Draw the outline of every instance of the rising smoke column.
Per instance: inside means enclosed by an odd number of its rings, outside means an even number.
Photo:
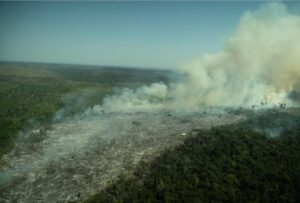
[[[224,106],[232,107],[249,106],[261,103],[277,104],[280,102],[290,102],[289,99],[300,100],[300,25],[300,16],[289,13],[286,6],[282,3],[272,3],[266,4],[256,11],[248,11],[242,16],[238,25],[235,31],[226,41],[223,48],[219,53],[213,54],[207,54],[178,69],[184,76],[183,80],[175,83],[171,86],[167,86],[163,84],[154,84],[142,87],[137,90],[132,90],[126,89],[122,93],[106,98],[104,102],[104,108],[108,108],[111,110],[120,111],[128,109],[147,109],[172,107],[177,108],[202,108]],[[63,115],[66,112],[59,112]]]
[[[102,166],[111,166],[111,157],[104,158],[105,165],[101,161],[101,144],[105,147],[107,142],[123,134],[130,134],[135,133],[138,137],[149,130],[149,134],[158,135],[154,146],[158,146],[161,131],[156,131],[158,126],[162,125],[162,132],[170,132],[170,128],[176,134],[183,129],[191,129],[188,125],[195,116],[194,114],[168,114],[159,110],[167,108],[186,108],[190,109],[223,106],[233,107],[256,104],[265,101],[271,103],[284,102],[291,98],[298,98],[296,94],[300,88],[300,17],[290,14],[284,5],[279,3],[272,3],[264,6],[257,11],[246,13],[241,19],[237,29],[225,44],[223,49],[219,53],[212,55],[205,55],[178,70],[184,75],[183,80],[167,86],[162,83],[156,83],[149,86],[144,86],[134,90],[125,89],[118,94],[106,97],[101,105],[95,106],[69,120],[59,122],[53,125],[51,130],[47,131],[47,138],[39,143],[32,143],[32,147],[27,147],[26,143],[18,148],[10,155],[5,158],[7,163],[0,173],[0,187],[9,183],[17,183],[20,177],[26,177],[24,184],[20,184],[14,191],[16,196],[23,195],[32,201],[32,194],[38,193],[43,196],[46,191],[53,198],[58,198],[57,194],[68,197],[68,193],[60,194],[64,191],[60,188],[63,180],[67,192],[78,194],[76,190],[80,187],[74,184],[74,180],[78,177],[84,177],[76,184],[88,183],[80,186],[86,189],[93,179],[89,181],[81,174],[73,178],[68,172],[70,168],[77,172],[78,166],[93,173]],[[46,169],[54,164],[61,167],[53,173],[48,173]],[[95,166],[91,164],[96,157],[100,158]],[[144,111],[148,114],[139,114],[131,110]],[[208,123],[218,118],[214,116],[211,120],[208,116]],[[182,122],[181,118],[188,118],[188,122]],[[205,120],[195,122],[197,126]],[[45,184],[55,180],[54,184]],[[20,188],[25,191],[20,195]],[[39,151],[33,151],[30,149],[39,149]],[[39,187],[45,189],[37,191]],[[95,177],[94,182],[99,182]],[[109,167],[107,171],[111,171]]]
[[[223,49],[219,53],[212,55],[205,55],[180,69],[186,76],[185,80],[181,83],[176,85],[175,89],[171,93],[177,106],[196,107],[203,107],[228,106],[232,107],[257,104],[264,102],[271,104],[282,102],[288,102],[288,94],[293,91],[300,80],[300,17],[289,13],[285,5],[278,3],[270,3],[263,6],[258,11],[246,12],[241,18],[239,24],[236,30],[233,34],[226,42]]]
[[[281,3],[269,3],[263,5],[259,10],[246,12],[241,18],[236,30],[226,41],[223,48],[219,53],[213,54],[207,54],[179,68],[177,71],[183,75],[183,79],[167,87],[165,84],[158,83],[142,87],[135,90],[125,89],[119,94],[109,97],[104,100],[104,107],[121,111],[131,111],[134,109],[145,110],[161,108],[166,109],[188,109],[193,110],[220,107],[239,107],[244,106],[248,107],[262,103],[267,104],[266,107],[281,103],[296,104],[295,99],[299,101],[300,83],[300,16],[289,13],[285,5]]]

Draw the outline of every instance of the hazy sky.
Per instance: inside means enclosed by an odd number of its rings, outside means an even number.
[[[252,10],[258,8],[262,2],[0,2],[0,60],[46,62],[86,64],[115,65],[141,67],[160,67],[169,68],[188,61],[205,53],[215,53],[221,48],[224,41],[234,30],[241,15],[247,10]]]

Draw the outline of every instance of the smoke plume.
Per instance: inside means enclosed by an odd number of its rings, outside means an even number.
[[[299,87],[300,71],[300,17],[289,13],[285,5],[281,3],[270,3],[263,6],[257,11],[247,12],[242,16],[236,30],[232,35],[225,43],[223,48],[219,53],[213,54],[207,54],[177,69],[183,76],[183,80],[167,87],[163,84],[154,84],[148,87],[143,87],[135,91],[127,89],[117,96],[106,98],[104,106],[109,106],[118,110],[125,109],[132,110],[132,108],[170,108],[203,109],[211,107],[231,107],[250,106],[260,104],[267,106],[272,106],[279,103],[295,104],[295,95],[298,91],[294,89]]]
[[[0,196],[0,201],[18,199],[22,199],[28,202],[35,200],[45,199],[55,203],[59,199],[75,201],[79,191],[87,196],[95,193],[99,185],[103,188],[112,177],[116,177],[121,172],[126,171],[128,166],[136,164],[144,154],[154,156],[163,147],[169,146],[177,140],[182,140],[188,131],[197,127],[203,128],[237,122],[244,118],[219,112],[218,114],[196,111],[209,108],[250,106],[262,103],[266,106],[281,103],[300,102],[300,17],[289,13],[286,7],[280,3],[270,3],[253,12],[248,12],[243,15],[236,30],[224,45],[223,49],[219,53],[205,55],[178,69],[182,76],[180,80],[172,84],[156,83],[135,89],[124,89],[105,98],[102,105],[97,105],[82,112],[81,106],[86,102],[71,94],[65,99],[71,108],[66,107],[57,113],[55,117],[56,121],[49,130],[34,129],[23,136],[25,140],[16,145],[12,152],[3,157],[3,166],[0,171],[0,190],[4,192]],[[73,107],[81,113],[69,119],[62,119],[66,115],[72,114]],[[26,142],[26,138],[37,137],[45,137],[42,141],[32,142]],[[84,97],[91,92],[79,93]],[[183,109],[192,111],[181,111]]]
[[[288,94],[293,91],[295,85],[299,82],[300,76],[300,17],[290,14],[287,10],[286,6],[280,3],[273,3],[262,6],[259,10],[252,12],[246,12],[242,17],[236,30],[233,34],[226,42],[223,49],[219,53],[212,55],[205,55],[189,64],[188,66],[183,67],[182,72],[187,75],[184,83],[178,85],[173,92],[173,96],[178,103],[182,105],[207,107],[212,106],[237,106],[252,105],[262,103],[269,103],[288,102]]]

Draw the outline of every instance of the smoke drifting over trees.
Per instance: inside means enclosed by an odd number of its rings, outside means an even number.
[[[229,38],[224,45],[223,49],[218,53],[205,55],[182,67],[178,71],[184,75],[183,80],[166,87],[162,84],[155,84],[148,87],[144,87],[140,89],[135,93],[131,90],[126,90],[118,96],[112,96],[110,101],[106,100],[109,105],[115,104],[119,108],[118,101],[126,102],[122,107],[123,108],[142,106],[149,108],[149,102],[153,104],[153,107],[176,108],[186,108],[203,109],[209,107],[227,107],[250,106],[262,103],[271,105],[282,103],[296,104],[296,100],[297,86],[299,90],[300,68],[300,17],[289,13],[285,5],[278,3],[272,3],[262,6],[258,11],[246,12],[241,18],[239,24],[235,32]],[[157,105],[158,100],[161,105]],[[159,100],[152,98],[157,98],[158,95]]]
[[[206,55],[193,62],[182,70],[187,76],[186,81],[175,88],[174,97],[182,104],[186,104],[186,100],[192,106],[198,105],[207,106],[236,106],[257,104],[263,101],[269,103],[288,102],[287,96],[296,86],[300,78],[300,17],[290,14],[285,6],[279,3],[268,4],[253,12],[248,12],[243,15],[236,30],[233,34],[226,42],[223,49],[218,53],[214,55]],[[180,101],[180,98],[184,98],[184,101]]]
[[[40,185],[36,198],[45,198],[54,202],[61,191],[58,185],[64,187],[65,191],[59,198],[66,199],[70,196],[74,199],[79,191],[84,191],[87,196],[96,192],[96,187],[105,185],[112,176],[115,178],[119,172],[125,171],[125,163],[128,155],[135,146],[131,165],[136,164],[144,154],[154,155],[161,150],[161,142],[169,147],[170,140],[182,139],[186,132],[198,126],[204,128],[238,122],[244,119],[244,115],[237,115],[229,114],[224,111],[205,111],[212,108],[249,106],[263,103],[266,107],[274,104],[285,103],[296,105],[299,100],[300,62],[300,17],[289,13],[285,5],[278,3],[270,3],[253,12],[248,12],[243,15],[235,32],[228,39],[219,53],[205,55],[182,67],[177,70],[182,76],[181,80],[168,84],[160,82],[133,89],[126,88],[104,98],[102,104],[96,105],[85,110],[80,109],[80,113],[71,116],[67,119],[61,118],[70,111],[68,106],[56,113],[57,123],[52,124],[52,128],[41,133],[46,135],[42,142],[26,144],[26,138],[40,133],[41,129],[35,129],[21,134],[25,141],[18,144],[11,153],[4,156],[4,163],[0,173],[0,187],[11,187],[1,198],[6,199],[12,197],[29,200],[36,191],[31,188],[27,191],[26,185]],[[92,180],[85,180],[87,175],[77,174],[75,184],[73,180],[78,168],[85,174],[93,174],[89,177],[94,177],[93,185],[88,185]],[[48,174],[48,170],[53,170],[58,167],[62,171],[56,170]],[[48,187],[46,183],[54,180],[53,184]],[[81,101],[75,99],[75,107]],[[99,184],[101,178],[106,180]],[[101,172],[98,169],[105,166]],[[49,192],[45,197],[45,191]]]

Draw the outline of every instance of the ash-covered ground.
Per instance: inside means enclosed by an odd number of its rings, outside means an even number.
[[[73,201],[87,198],[104,188],[122,173],[130,174],[141,160],[148,161],[159,154],[164,149],[180,144],[192,129],[205,129],[216,126],[234,123],[245,119],[243,115],[227,113],[223,111],[190,112],[176,111],[153,111],[129,113],[128,112],[108,113],[103,111],[90,115],[82,115],[53,124],[49,129],[39,128],[29,130],[20,134],[15,148],[8,154],[3,157],[0,174],[0,185],[1,189],[0,202],[11,202],[15,200],[22,202],[42,202]]]
[[[299,107],[300,89],[300,17],[297,12],[291,12],[285,4],[277,2],[273,2],[267,5],[262,5],[259,9],[245,12],[241,17],[236,29],[225,41],[223,48],[219,52],[212,54],[206,54],[175,70],[180,74],[167,84],[164,75],[160,73],[146,80],[148,73],[131,75],[136,71],[131,70],[121,77],[119,70],[109,77],[105,71],[98,77],[94,77],[94,70],[90,76],[76,70],[75,76],[77,83],[87,77],[87,81],[100,80],[112,84],[119,78],[123,78],[118,82],[123,82],[130,78],[135,82],[149,84],[135,89],[122,89],[114,95],[106,96],[98,106],[72,118],[64,118],[64,109],[56,113],[56,121],[49,128],[41,127],[23,131],[18,137],[15,148],[0,161],[0,202],[12,202],[16,199],[20,202],[43,202],[74,201],[87,198],[103,188],[121,173],[131,173],[141,159],[149,160],[165,149],[180,144],[190,131],[196,128],[201,129],[238,122],[249,117],[247,113],[230,113],[223,110],[206,110],[220,107],[237,109],[242,106],[248,108],[252,105],[262,104],[265,109],[277,104],[283,107],[288,104],[292,107]],[[268,116],[255,121],[255,115],[244,125],[261,132],[266,132],[273,136],[279,135],[286,126],[299,126],[298,114],[295,120],[290,122],[290,115],[281,118],[275,126],[268,125],[272,120],[276,121],[278,114],[270,112]],[[60,69],[56,72],[71,74],[62,84],[67,82],[74,77],[74,71],[66,72]],[[42,77],[42,82],[29,87],[43,86],[45,81],[52,81],[55,74],[50,74],[51,78],[46,80]],[[60,85],[51,88],[51,94],[56,94],[58,90],[62,91]],[[75,103],[84,111],[84,107],[76,97]],[[190,111],[180,111],[179,108],[190,109]],[[30,89],[28,97],[34,98]],[[16,94],[13,100],[17,100],[20,94]],[[9,116],[13,112],[4,110]],[[2,77],[7,81],[9,74]],[[259,127],[259,122],[267,123]],[[203,111],[194,110],[199,108]],[[139,77],[143,79],[134,80]],[[29,102],[27,106],[33,104]],[[47,91],[43,89],[38,91]]]

